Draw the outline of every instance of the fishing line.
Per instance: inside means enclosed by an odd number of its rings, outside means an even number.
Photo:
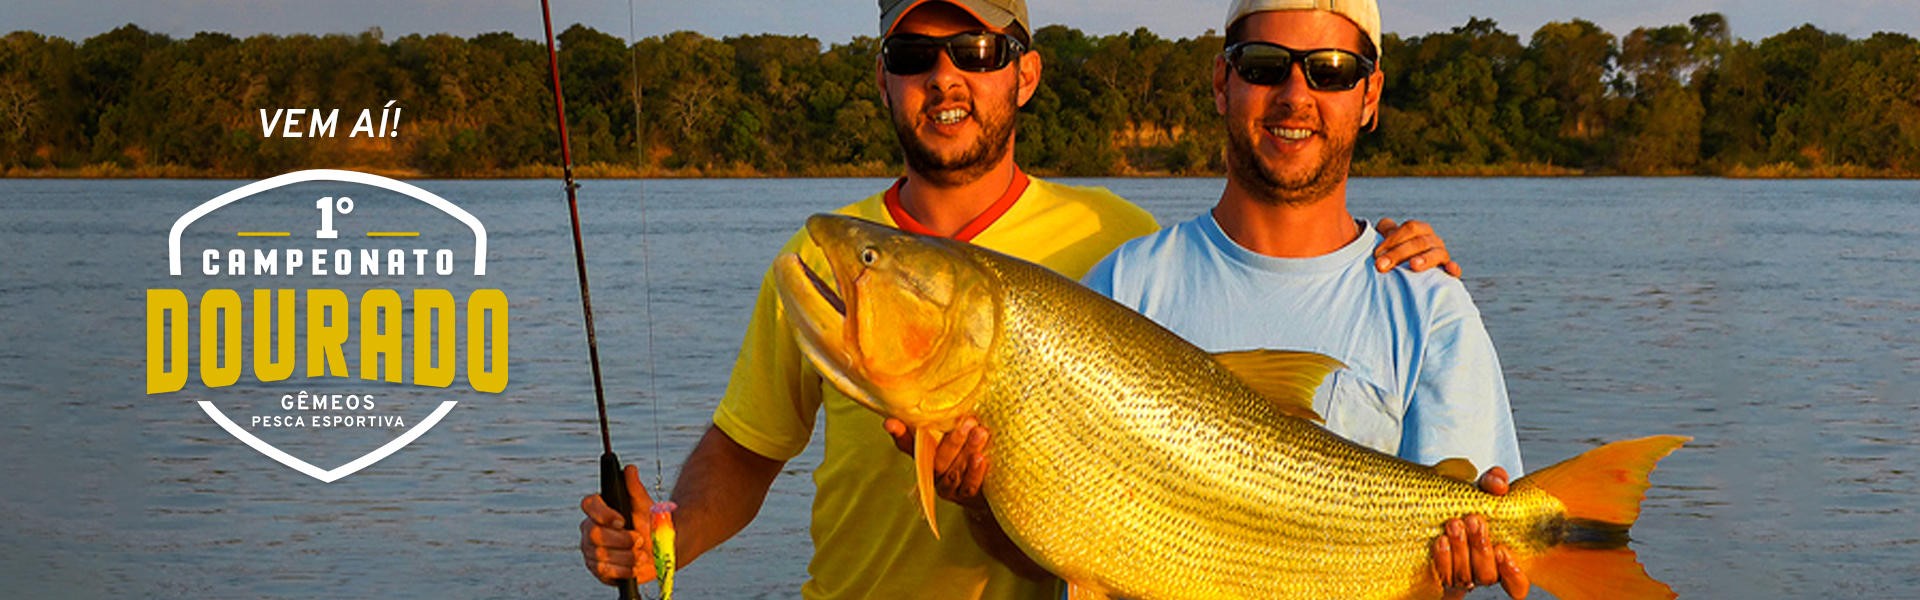
[[[647,337],[648,395],[653,421],[655,451],[653,455],[656,468],[656,483],[653,489],[656,494],[665,493],[663,447],[664,430],[660,415],[660,397],[658,393],[651,278],[650,225],[644,191],[646,161],[642,115],[642,90],[638,62],[638,39],[635,19],[634,0],[627,0],[629,23],[628,39],[634,115],[634,141],[636,156],[635,194],[640,218],[643,279],[643,299]],[[662,600],[671,600],[677,571],[676,536],[671,513],[677,506],[671,501],[654,503],[650,510],[650,533],[653,545],[653,562]]]
[[[657,389],[657,370],[655,366],[654,322],[651,304],[651,287],[650,225],[644,191],[646,161],[644,141],[644,124],[642,120],[642,95],[641,80],[638,68],[638,41],[634,12],[634,0],[628,0],[630,70],[632,74],[632,99],[634,111],[634,127],[637,175],[635,181],[641,231],[640,236],[642,253],[644,313],[647,335],[648,395],[653,418],[656,472],[656,484],[653,489],[655,494],[664,491],[664,465],[662,445],[663,429],[661,425]]]

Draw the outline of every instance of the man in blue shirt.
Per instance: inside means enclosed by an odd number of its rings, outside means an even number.
[[[1326,380],[1314,404],[1329,430],[1376,449],[1424,465],[1459,456],[1491,471],[1480,483],[1489,492],[1505,494],[1507,474],[1520,475],[1522,467],[1505,387],[1496,352],[1467,291],[1457,279],[1435,272],[1377,271],[1371,254],[1381,238],[1347,210],[1348,167],[1356,138],[1377,119],[1383,78],[1377,68],[1380,28],[1374,0],[1237,0],[1229,14],[1225,51],[1215,61],[1213,84],[1216,108],[1226,117],[1229,177],[1218,204],[1209,213],[1122,246],[1089,273],[1084,282],[1208,350],[1282,349],[1321,352],[1349,365]],[[1451,521],[1434,544],[1437,569],[1450,597],[1498,580],[1514,597],[1525,597],[1528,587],[1503,550],[1490,547],[1482,518]]]

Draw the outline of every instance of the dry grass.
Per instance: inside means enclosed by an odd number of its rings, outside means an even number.
[[[1562,166],[1540,163],[1464,164],[1439,164],[1399,165],[1370,163],[1354,164],[1352,171],[1355,176],[1376,177],[1569,177],[1591,175],[1584,170]]]
[[[112,163],[97,163],[74,168],[43,168],[33,169],[17,166],[7,169],[3,175],[7,178],[72,178],[95,179],[173,179],[196,178],[233,178],[239,175],[224,172],[186,167],[179,165],[146,165],[135,167],[125,167]]]
[[[1920,178],[1920,174],[1888,169],[1877,169],[1850,164],[1801,166],[1788,162],[1781,162],[1756,166],[1735,165],[1724,169],[1717,174],[1723,177],[1745,179],[1905,179]]]

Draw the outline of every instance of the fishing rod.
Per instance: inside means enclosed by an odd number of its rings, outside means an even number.
[[[610,508],[622,515],[626,530],[633,530],[632,500],[624,483],[622,464],[612,448],[609,423],[586,265],[576,190],[579,186],[574,178],[568,130],[549,0],[541,0],[541,4],[560,141],[564,184],[567,197],[576,265],[603,452],[600,458],[600,495]],[[654,562],[657,576],[662,586],[663,599],[671,597],[673,572],[676,565],[671,517],[672,502],[656,504],[650,511]],[[636,580],[629,578],[618,582],[620,600],[637,600],[641,598]]]

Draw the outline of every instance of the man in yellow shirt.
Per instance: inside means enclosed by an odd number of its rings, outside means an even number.
[[[1053,598],[1060,584],[1012,548],[985,507],[940,502],[936,516],[945,538],[934,539],[907,493],[913,489],[911,458],[897,451],[880,418],[825,383],[802,356],[771,285],[771,271],[763,284],[728,386],[709,428],[684,465],[674,488],[677,557],[684,566],[749,524],[785,463],[805,449],[820,411],[826,413],[825,456],[814,477],[816,488],[811,525],[814,553],[802,594],[805,598]],[[1023,0],[880,0],[883,48],[875,73],[905,156],[907,173],[886,190],[836,211],[920,233],[951,237],[1039,263],[1076,280],[1122,242],[1159,229],[1150,215],[1104,189],[1063,185],[1027,176],[1013,162],[1015,114],[1036,92],[1043,65],[1034,51]],[[590,571],[603,581],[654,578],[644,518],[630,531],[621,530],[622,519],[594,495],[583,498],[582,552]],[[1438,242],[1423,228],[1407,227],[1390,237],[1406,240],[1385,256],[1392,263],[1419,255],[1431,265],[1449,264]],[[818,250],[802,232],[789,240],[781,252],[798,252],[816,271],[826,266]],[[644,514],[652,502],[631,467],[626,476],[637,514]],[[939,455],[952,456],[968,436],[951,436]]]

